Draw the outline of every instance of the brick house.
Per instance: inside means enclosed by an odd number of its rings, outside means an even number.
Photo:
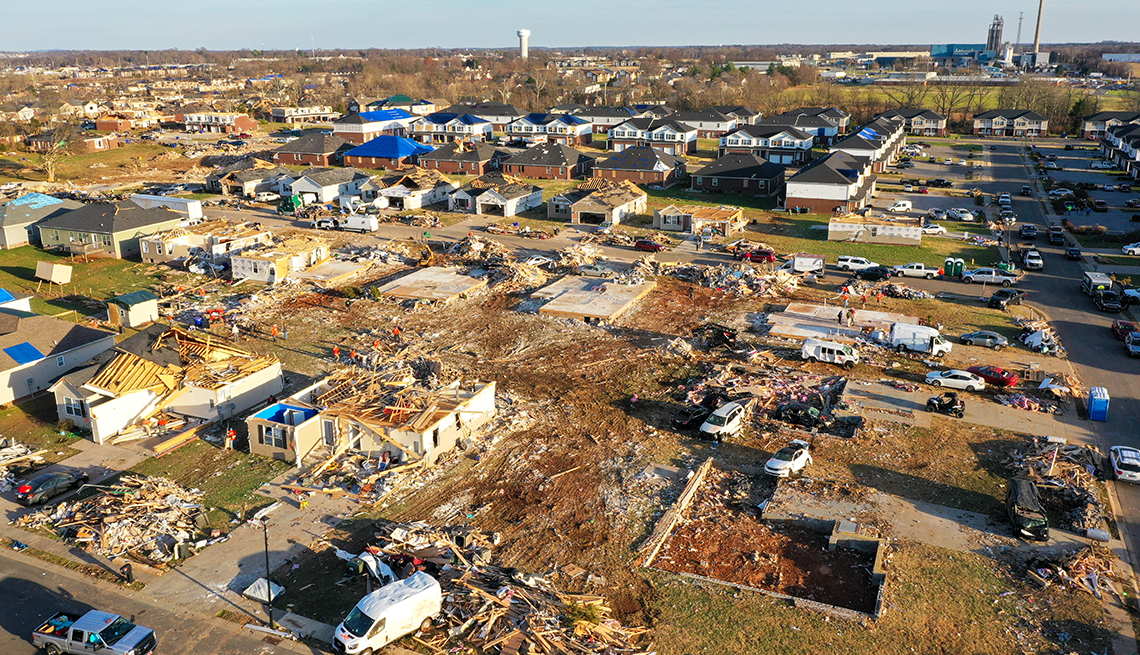
[[[273,161],[285,165],[299,165],[328,166],[341,163],[345,153],[353,148],[354,144],[340,137],[318,133],[310,133],[287,143],[273,150]]]
[[[646,146],[654,147],[668,154],[679,155],[696,152],[698,129],[668,118],[634,118],[615,126],[610,130],[607,149],[619,152],[629,147]]]
[[[503,172],[512,176],[535,179],[562,179],[567,180],[589,175],[594,163],[595,158],[565,145],[553,143],[542,143],[534,146],[504,161]]]
[[[801,165],[812,159],[812,148],[815,141],[811,135],[795,128],[761,123],[757,125],[746,125],[720,138],[718,148],[718,156],[722,157],[728,154],[751,154],[774,163],[796,166]]]
[[[860,157],[841,151],[836,151],[813,161],[785,181],[785,207],[805,207],[816,213],[854,212],[868,203],[875,190],[877,178],[871,171],[871,159]]]
[[[420,166],[444,173],[474,175],[478,176],[500,169],[503,161],[511,157],[510,153],[496,148],[488,143],[457,141],[441,146],[433,151],[420,156]]]
[[[530,113],[507,124],[506,135],[512,138],[525,140],[532,143],[558,143],[570,146],[589,144],[592,140],[593,126],[586,118],[565,114]]]
[[[689,188],[695,191],[738,193],[769,197],[778,193],[783,189],[785,171],[784,166],[772,163],[752,153],[729,153],[692,174]]]
[[[357,145],[361,145],[383,135],[391,135],[404,137],[408,135],[409,127],[418,118],[401,109],[384,110],[355,113],[351,113],[333,122],[333,134]]]
[[[117,136],[97,136],[80,133],[72,136],[70,144],[70,148],[75,152],[88,153],[100,152],[116,148],[120,145]],[[54,132],[47,132],[26,138],[26,145],[31,150],[39,152],[49,150],[55,142]]]
[[[995,109],[976,115],[973,120],[973,134],[981,136],[1027,137],[1042,137],[1048,135],[1048,119],[1030,110],[1019,110]]]
[[[608,222],[616,226],[625,218],[645,213],[647,209],[647,194],[635,185],[627,181],[616,182],[596,177],[584,181],[578,187],[553,197],[547,203],[547,218],[567,220],[572,225],[588,224],[596,225]]]
[[[251,133],[259,127],[257,121],[245,114],[218,112],[203,112],[199,113],[187,113],[182,115],[185,132],[232,133]]]
[[[103,132],[121,132],[130,131],[134,126],[134,120],[118,116],[106,115],[98,118],[95,122],[95,130]]]
[[[344,153],[343,160],[345,166],[351,166],[375,169],[379,168],[393,170],[401,168],[407,165],[418,165],[420,155],[432,152],[432,147],[401,136],[383,135],[377,137],[366,143]]]
[[[947,126],[947,118],[935,112],[925,109],[918,109],[900,108],[881,113],[878,117],[897,118],[904,120],[904,129],[908,134],[916,136],[946,136]]]
[[[488,141],[492,138],[494,129],[491,122],[471,114],[460,114],[439,112],[425,116],[411,124],[411,137],[417,141],[428,144],[448,143],[456,140],[475,141]]]
[[[627,180],[636,184],[655,185],[667,188],[679,182],[686,172],[686,159],[646,146],[640,146],[626,149],[594,164],[592,177],[614,180]]]

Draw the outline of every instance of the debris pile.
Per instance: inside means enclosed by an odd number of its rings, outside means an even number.
[[[1025,395],[1020,393],[1014,393],[1010,394],[1000,394],[995,396],[995,400],[1001,404],[1029,411],[1037,411],[1049,413],[1058,413],[1060,409],[1056,403],[1045,402]]]
[[[892,298],[897,298],[911,300],[933,298],[932,294],[924,291],[911,288],[906,285],[891,283],[883,285],[880,289],[884,296]]]
[[[517,292],[537,288],[546,284],[548,277],[547,273],[537,266],[521,262],[517,262],[496,266],[490,271],[489,280],[490,285],[494,290],[504,292]]]
[[[380,572],[387,568],[400,578],[422,570],[436,578],[443,588],[442,626],[415,638],[434,652],[443,652],[454,639],[488,653],[497,645],[503,653],[607,653],[629,655],[652,655],[652,647],[638,644],[646,629],[623,626],[609,615],[611,611],[603,596],[565,593],[545,578],[492,564],[492,550],[499,540],[498,534],[489,535],[463,527],[436,530],[423,523],[382,525],[376,536],[382,546],[369,548],[365,554],[385,565],[376,567]],[[554,574],[570,580],[586,574],[584,569],[570,564]]]
[[[603,260],[607,258],[601,253],[597,247],[590,245],[576,244],[556,251],[554,266],[559,269],[574,269],[579,266],[592,264],[601,259]]]
[[[672,273],[683,279],[688,279],[702,286],[729,292],[738,295],[749,295],[756,294],[768,296],[794,293],[798,288],[798,278],[785,272],[766,273],[759,269],[743,263],[731,265],[677,267]]]
[[[1052,514],[1061,516],[1061,529],[1083,534],[1089,530],[1100,530],[1104,524],[1104,511],[1096,489],[1097,457],[1087,446],[1070,445],[1059,439],[1032,437],[1023,450],[1012,450],[1005,464],[1017,476],[1033,480],[1042,491],[1042,500],[1048,506],[1051,500],[1061,504],[1060,511]]]
[[[510,224],[496,223],[492,223],[485,226],[485,231],[492,234],[512,235],[530,238],[547,239],[557,236],[558,231],[533,230],[528,226],[521,226],[517,223]]]
[[[1103,591],[1108,591],[1124,605],[1123,598],[1112,582],[1115,575],[1113,565],[1114,555],[1104,547],[1095,545],[1086,546],[1067,556],[1054,559],[1042,557],[1035,558],[1028,563],[1027,576],[1043,588],[1055,583],[1083,590],[1101,600]]]
[[[472,261],[486,261],[496,257],[508,260],[513,260],[513,256],[509,249],[500,242],[474,235],[469,235],[451,246],[446,253],[464,260]]]
[[[1054,331],[1046,320],[1017,319],[1016,323],[1022,330],[1018,337],[1019,340],[1032,350],[1044,354],[1052,354],[1059,357],[1064,356],[1064,349]]]
[[[387,243],[369,246],[359,246],[349,247],[341,258],[357,263],[361,263],[369,261],[376,261],[386,264],[397,264],[412,263],[412,258],[406,245],[400,242],[393,241]]]
[[[89,498],[63,502],[20,517],[14,522],[18,527],[56,529],[65,540],[85,545],[106,556],[127,556],[152,565],[160,565],[177,557],[175,545],[188,543],[200,532],[196,522],[203,513],[202,494],[196,489],[186,489],[165,478],[133,476],[125,476],[120,482]],[[207,546],[211,540],[200,540],[194,546]]]
[[[47,453],[47,450],[36,450],[24,444],[8,439],[0,439],[0,492],[5,492],[13,488],[21,476],[31,469],[36,467],[44,461],[43,455]]]
[[[395,220],[386,220],[382,222],[398,222],[408,226],[424,228],[429,228],[438,229],[442,227],[442,224],[438,217],[430,214],[405,214],[403,215],[396,215],[391,218]]]

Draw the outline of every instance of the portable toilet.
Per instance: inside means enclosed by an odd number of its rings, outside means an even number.
[[[1090,420],[1101,421],[1107,421],[1110,398],[1107,390],[1103,387],[1092,387],[1089,392],[1088,401],[1088,412]]]
[[[960,277],[964,271],[965,263],[963,259],[949,257],[944,260],[944,275],[947,277]]]

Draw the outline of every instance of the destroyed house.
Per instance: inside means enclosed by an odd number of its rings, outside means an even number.
[[[280,242],[271,244],[261,248],[247,250],[231,258],[233,276],[235,280],[251,280],[272,284],[293,272],[304,270],[322,262],[330,257],[329,243],[323,239],[305,236],[291,236]]]
[[[212,220],[206,222],[145,236],[140,239],[141,257],[145,263],[159,263],[185,261],[189,259],[202,260],[217,263],[228,259],[244,250],[273,243],[271,232],[252,223],[230,224],[223,220]]]
[[[416,463],[431,465],[442,455],[456,448],[495,415],[495,382],[476,383],[466,387],[457,381],[438,389],[427,389],[416,382],[409,369],[379,372],[353,368],[340,371],[247,419],[252,453],[296,463],[326,459],[348,452],[360,453],[393,464]]]
[[[376,181],[380,196],[387,198],[390,207],[403,210],[419,209],[438,203],[446,203],[449,197],[459,186],[437,171],[413,166],[407,166],[383,177]]]
[[[35,192],[31,192],[20,196],[4,205],[0,205],[0,249],[16,248],[29,243],[39,244],[39,236],[37,224],[45,220],[82,207],[83,203],[68,199],[61,199]]]
[[[717,207],[677,205],[671,205],[654,212],[653,228],[657,230],[670,231],[679,231],[689,234],[701,234],[708,230],[713,236],[728,236],[744,228],[745,222],[742,208],[723,206]]]
[[[508,217],[541,206],[542,202],[542,188],[502,173],[491,173],[473,180],[456,191],[449,197],[449,211],[493,215]]]
[[[359,197],[372,176],[362,171],[351,168],[312,168],[299,175],[292,183],[288,184],[288,195],[300,194],[303,204],[318,203],[328,203],[342,196]]]
[[[614,182],[603,178],[590,178],[574,189],[551,198],[548,202],[548,218],[565,219],[572,224],[598,224],[609,222],[616,226],[624,219],[647,211],[648,195],[629,181]]]
[[[286,168],[269,163],[262,160],[250,157],[215,171],[206,177],[205,185],[208,192],[245,197],[253,197],[262,192],[280,193],[282,184],[290,182],[299,175]]]
[[[441,146],[435,151],[420,155],[420,164],[424,167],[445,173],[475,175],[482,175],[500,168],[503,161],[512,155],[483,142],[471,142],[458,140],[452,143]]]
[[[206,422],[226,419],[263,402],[284,388],[281,363],[274,357],[257,355],[214,341],[212,337],[199,338],[178,328],[155,324],[122,342],[112,349],[88,361],[86,366],[61,378],[50,390],[54,394],[59,418],[91,432],[92,440],[101,444],[114,437],[146,437],[154,433],[155,419],[159,414]]]

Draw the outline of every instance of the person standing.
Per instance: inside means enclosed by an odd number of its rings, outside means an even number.
[[[854,321],[855,313],[853,309],[849,309],[847,316],[847,323],[849,328],[853,327]]]
[[[277,341],[277,337],[279,333],[279,329],[277,325],[275,324],[274,324],[271,329],[272,340],[275,342]]]
[[[845,312],[841,310],[838,314],[838,325],[842,326],[844,323],[845,316]]]

